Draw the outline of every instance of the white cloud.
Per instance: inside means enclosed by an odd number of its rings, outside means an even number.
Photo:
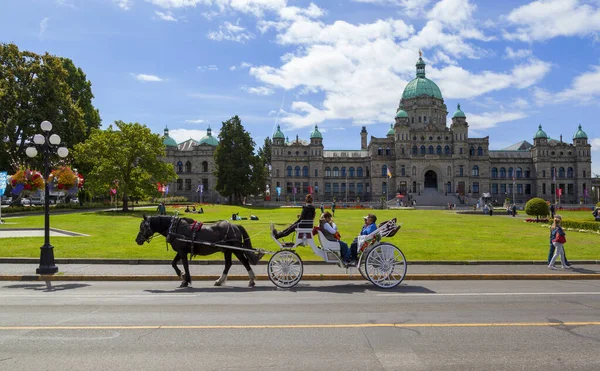
[[[552,103],[558,103],[572,101],[583,103],[595,102],[600,95],[600,66],[593,66],[592,71],[586,72],[574,78],[570,87],[557,93],[551,93],[545,90],[538,88],[534,89],[534,96],[538,104],[541,105]]]
[[[44,17],[40,23],[40,30],[38,36],[41,39],[45,38],[44,37],[45,32],[47,28],[48,22],[50,18],[48,17]]]
[[[158,11],[155,11],[155,14],[161,19],[166,21],[177,22],[177,19],[176,19],[171,11],[162,12]]]
[[[69,2],[69,0],[56,0],[55,3],[60,6],[64,6],[72,8],[75,8],[75,5]]]
[[[520,59],[524,58],[529,57],[532,55],[532,51],[529,49],[522,49],[514,50],[510,47],[506,47],[505,50],[505,59]]]
[[[257,95],[268,96],[266,95],[271,95],[275,92],[272,89],[264,86],[261,86],[257,87],[242,87],[242,90],[246,91],[251,94]]]
[[[210,4],[210,1],[202,0],[145,0],[148,2],[163,8],[168,8],[166,9],[172,8],[195,7],[199,3]],[[127,0],[114,0],[117,1],[129,1]]]
[[[204,123],[207,121],[203,119],[193,119],[191,120],[185,120],[185,123],[193,124],[197,124]]]
[[[148,2],[166,9],[176,8],[195,7],[199,4],[201,5],[214,6],[218,8],[220,13],[226,12],[227,11],[231,11],[252,14],[258,17],[262,17],[265,12],[272,12],[287,6],[287,0],[145,0]],[[214,11],[203,13],[205,17],[211,18],[218,14],[220,14]]]
[[[178,128],[180,129],[169,129],[169,136],[173,138],[178,144],[189,139],[199,140],[208,134],[206,130],[184,129]],[[211,134],[214,138],[218,136],[219,132],[213,129]]]
[[[125,10],[129,10],[131,7],[133,3],[133,1],[131,0],[113,0],[114,3],[118,5],[121,9]]]
[[[139,81],[146,82],[161,82],[165,80],[155,75],[143,74],[132,74],[134,73],[130,74],[136,79]]]
[[[255,38],[254,34],[250,32],[246,32],[244,27],[239,26],[239,19],[235,25],[230,22],[226,21],[223,25],[219,26],[219,31],[208,32],[207,36],[208,38],[217,41],[227,40],[242,43]]]
[[[592,138],[589,143],[591,144],[593,152],[594,151],[600,151],[600,138]]]
[[[496,126],[500,123],[513,121],[521,119],[528,117],[528,113],[517,111],[511,109],[508,112],[503,110],[495,112],[486,112],[479,114],[467,114],[467,121],[469,124],[469,128],[476,131],[481,130],[488,129]]]
[[[585,4],[581,4],[579,0],[538,0],[522,6],[513,10],[506,17],[507,21],[517,28],[513,32],[509,31],[504,31],[504,38],[511,40],[518,40],[527,42],[547,40],[555,37],[564,36],[582,36],[591,35],[600,30],[600,10],[597,5]]]
[[[431,0],[351,0],[359,3],[365,3],[381,5],[399,6],[402,10],[401,14],[404,14],[410,17],[416,17],[421,15],[425,12],[425,8],[430,4]]]
[[[203,66],[197,66],[197,69],[202,72],[213,71],[218,71],[219,69],[217,65],[207,65]]]

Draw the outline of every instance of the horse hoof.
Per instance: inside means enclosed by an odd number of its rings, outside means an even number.
[[[182,282],[179,287],[180,288],[187,288],[189,285],[189,283],[187,282]]]
[[[255,287],[256,283],[254,282],[250,282],[248,285],[248,287]]]

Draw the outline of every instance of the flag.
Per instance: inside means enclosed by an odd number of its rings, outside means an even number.
[[[164,189],[165,194],[168,195],[169,191],[169,185],[167,185]]]
[[[556,191],[557,196],[560,197],[561,197],[562,193],[562,189],[561,188],[557,188]]]
[[[586,187],[584,190],[584,196],[588,197],[588,190]]]
[[[387,167],[387,174],[388,178],[391,178],[392,176],[392,174],[389,167]]]
[[[8,180],[8,177],[7,172],[3,171],[4,172],[0,172],[0,196],[4,195],[4,194]]]
[[[281,194],[281,188],[282,187],[278,186],[276,188],[277,195],[280,196]]]
[[[160,192],[164,191],[163,190],[163,188],[160,182],[158,182],[157,185],[157,190]]]
[[[313,193],[313,189],[312,186],[308,186],[308,193],[311,194]]]
[[[293,187],[293,194],[296,194],[297,192],[297,188],[295,187]]]

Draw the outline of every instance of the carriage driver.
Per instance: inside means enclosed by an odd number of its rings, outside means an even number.
[[[365,221],[365,224],[361,230],[360,235],[368,235],[375,231],[378,228],[375,224],[377,217],[373,214],[369,214],[364,217]],[[358,257],[357,250],[358,240],[359,239],[355,238],[352,243],[350,248],[351,252],[350,262],[349,265],[354,267],[357,263]]]
[[[302,207],[302,211],[297,221],[281,232],[277,232],[277,230],[273,229],[273,236],[277,239],[284,237],[294,232],[297,227],[308,228],[313,228],[314,219],[316,214],[315,208],[312,204],[313,198],[311,194],[308,194],[305,199],[306,204]],[[306,225],[299,223],[302,221],[306,221]]]

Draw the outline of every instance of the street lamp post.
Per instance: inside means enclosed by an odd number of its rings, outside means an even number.
[[[58,147],[61,141],[60,137],[56,134],[49,135],[53,125],[48,121],[44,121],[40,124],[43,134],[34,134],[33,141],[36,146],[31,146],[26,149],[26,153],[28,157],[33,158],[37,156],[38,152],[36,147],[40,148],[43,157],[45,186],[44,187],[44,244],[41,248],[40,257],[40,265],[36,270],[36,274],[53,274],[58,272],[58,267],[55,266],[53,250],[53,246],[50,245],[49,230],[50,223],[49,212],[50,201],[49,196],[49,186],[47,180],[49,175],[50,161],[50,155],[55,151],[62,159],[68,155],[68,149],[65,147]]]

